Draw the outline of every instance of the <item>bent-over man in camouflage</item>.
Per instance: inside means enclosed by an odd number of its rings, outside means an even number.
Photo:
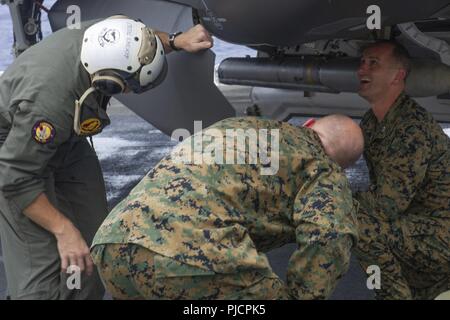
[[[342,169],[356,161],[362,153],[363,139],[360,127],[348,117],[335,115],[320,119],[310,128],[293,126],[287,123],[256,118],[234,118],[223,120],[185,140],[155,167],[110,214],[99,229],[93,242],[92,255],[107,289],[116,299],[310,299],[327,298],[348,268],[351,248],[356,240],[355,210],[349,185]],[[290,258],[287,276],[287,287],[273,272],[264,252],[295,241],[299,246]],[[241,143],[246,136],[249,144]]]
[[[365,139],[365,157],[369,169],[371,185],[368,191],[355,194],[361,205],[358,214],[360,237],[358,245],[358,256],[365,271],[369,265],[378,265],[381,270],[381,288],[375,291],[378,299],[431,299],[449,288],[450,250],[450,140],[430,114],[404,93],[405,80],[409,67],[408,53],[398,44],[391,42],[379,42],[364,50],[361,65],[358,72],[361,82],[360,95],[371,104],[371,108],[364,117],[361,123]]]

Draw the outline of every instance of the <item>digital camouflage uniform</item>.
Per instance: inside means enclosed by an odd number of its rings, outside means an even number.
[[[365,271],[369,265],[378,265],[381,270],[381,289],[376,291],[377,299],[430,299],[445,291],[449,284],[450,249],[450,140],[439,125],[428,112],[407,96],[402,93],[380,124],[371,110],[364,117],[361,124],[365,137],[365,157],[369,169],[371,185],[368,191],[356,194],[356,198],[360,203],[360,210],[358,214],[360,238],[357,253]]]
[[[115,298],[176,299],[308,299],[329,297],[339,279],[348,269],[351,246],[356,239],[355,210],[348,182],[341,168],[327,156],[316,133],[309,128],[299,128],[286,123],[255,118],[231,118],[219,122],[182,142],[150,172],[143,179],[119,205],[114,208],[97,233],[93,243],[92,255],[107,288]],[[210,153],[206,151],[215,139],[232,138],[233,134],[225,130],[238,128],[245,130],[256,129],[279,130],[279,170],[270,175],[261,175],[262,164],[252,164],[248,158],[245,164],[212,164],[212,157],[237,150],[244,152],[241,144],[217,143],[222,147],[218,152]],[[274,274],[264,252],[295,241],[299,247],[290,257],[287,275],[287,286]],[[189,154],[200,143],[198,138],[202,136],[205,156],[202,164],[179,162],[181,155]],[[260,135],[259,146],[265,146],[264,141]],[[275,144],[271,142],[269,146],[274,153]]]
[[[0,78],[0,232],[9,296],[14,299],[103,298],[104,290],[97,274],[81,280],[81,290],[68,290],[65,279],[68,275],[60,273],[61,264],[55,237],[25,216],[23,212],[41,193],[45,193],[51,203],[63,213],[80,231],[86,242],[90,244],[98,227],[107,215],[107,205],[102,174],[96,154],[84,137],[76,136],[73,131],[74,104],[90,85],[89,75],[83,68],[80,61],[81,42],[85,29],[94,22],[83,24],[81,29],[64,29],[51,35],[19,56]],[[91,134],[99,132],[101,127],[88,127],[93,123],[109,124],[109,120],[105,112],[107,97],[92,95],[83,106],[82,124],[89,125],[84,129],[95,129]]]

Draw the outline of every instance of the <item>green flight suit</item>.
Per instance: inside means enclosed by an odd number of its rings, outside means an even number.
[[[361,123],[365,138],[365,150],[364,154],[370,173],[370,189],[366,192],[357,193],[356,198],[360,203],[358,218],[360,229],[360,239],[357,252],[364,270],[371,265],[379,265],[381,272],[381,288],[375,290],[377,299],[432,299],[448,288],[450,271],[450,140],[443,130],[427,111],[406,95],[401,94],[380,123],[372,111],[367,112]]]
[[[73,131],[74,103],[90,86],[89,74],[83,69],[80,60],[81,43],[85,29],[93,22],[89,22],[74,30],[64,29],[51,35],[19,56],[0,78],[0,233],[9,294],[12,299],[38,299],[103,298],[104,290],[97,273],[90,277],[81,277],[81,290],[69,290],[65,280],[68,276],[60,272],[60,261],[55,237],[26,217],[23,212],[41,193],[45,193],[53,205],[73,222],[89,246],[97,229],[107,214],[107,206],[102,173],[96,154],[84,137],[76,136]],[[92,95],[87,99],[83,112],[96,118],[106,125],[109,121],[105,109],[108,98],[98,95]]]
[[[256,118],[230,118],[219,122],[187,139],[176,147],[172,153],[155,166],[119,205],[115,207],[100,228],[94,239],[92,253],[106,287],[116,298],[179,299],[312,299],[327,298],[335,287],[339,278],[347,271],[351,248],[357,237],[355,210],[348,182],[341,168],[326,155],[317,134],[312,129],[295,127],[287,123]],[[290,258],[286,285],[274,274],[264,253],[288,243],[298,243],[298,248]],[[253,131],[260,139],[245,144],[224,142],[233,140],[234,135],[252,137]],[[251,146],[271,150],[270,161],[261,161],[262,152],[257,156],[250,150]],[[179,161],[191,154],[191,161]],[[203,145],[203,152],[195,148]],[[241,128],[241,133],[231,130]]]

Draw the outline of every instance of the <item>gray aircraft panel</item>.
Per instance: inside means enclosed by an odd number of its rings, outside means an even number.
[[[188,129],[192,134],[195,120],[201,120],[204,127],[224,118],[235,116],[235,111],[213,82],[215,54],[210,50],[201,53],[193,54],[178,52],[172,53],[167,56],[169,68],[166,80],[160,86],[141,95],[131,94],[123,95],[116,97],[140,116],[165,133],[170,135],[176,128]],[[80,0],[75,3],[81,8],[81,21],[118,14],[125,14],[131,17],[140,19],[147,25],[158,30],[168,32],[185,31],[193,26],[192,8],[164,1],[140,0],[127,1],[115,0],[106,1],[88,0]],[[74,3],[70,0],[63,0],[57,2],[52,8],[49,17],[53,31],[65,26],[68,18],[67,7]]]
[[[266,44],[274,46],[292,46],[321,39],[349,39],[366,38],[371,31],[367,29],[366,22],[369,16],[367,10],[369,6],[376,5],[380,6],[382,26],[387,26],[405,22],[428,18],[440,12],[439,16],[448,16],[448,0],[432,0],[426,1],[412,0],[348,0],[344,1],[316,0],[202,0],[198,11],[206,26],[214,35],[226,41],[247,45]]]

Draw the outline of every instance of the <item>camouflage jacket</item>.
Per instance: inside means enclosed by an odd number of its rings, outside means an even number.
[[[338,278],[347,270],[350,248],[356,239],[355,210],[349,184],[341,168],[325,154],[319,138],[312,129],[295,127],[287,123],[255,118],[231,118],[219,122],[182,142],[152,170],[142,180],[121,203],[114,208],[97,233],[93,245],[109,243],[132,243],[141,245],[160,254],[209,272],[228,274],[257,269],[263,272],[272,272],[264,252],[295,241],[299,246],[289,260],[288,283],[292,295],[297,298],[325,298],[332,291]],[[201,163],[179,163],[180,155],[191,154],[194,148],[193,159],[200,154],[194,149],[199,143],[207,149],[207,141],[220,138],[224,141],[235,134],[226,131],[237,128],[258,131],[261,137],[268,130],[279,130],[279,146],[275,145],[276,140],[266,139],[271,142],[267,144],[262,139],[258,139],[258,147],[268,145],[272,153],[279,155],[270,162],[279,161],[279,169],[264,175],[260,173],[263,167],[269,168],[269,164],[252,164],[248,158],[246,164],[221,164],[211,161],[213,157],[243,149],[241,144],[218,143],[220,149],[205,155]],[[177,274],[177,270],[169,270],[169,275]],[[246,147],[246,157],[252,154]],[[243,131],[236,136],[245,136]]]
[[[416,234],[432,232],[430,228],[434,224],[449,223],[450,215],[450,140],[441,127],[424,108],[420,107],[416,102],[402,93],[380,123],[372,111],[367,112],[361,123],[365,138],[365,150],[364,155],[369,169],[371,186],[368,191],[355,195],[362,206],[369,210],[374,210],[382,217],[388,220],[401,219],[409,224],[409,232]]]

